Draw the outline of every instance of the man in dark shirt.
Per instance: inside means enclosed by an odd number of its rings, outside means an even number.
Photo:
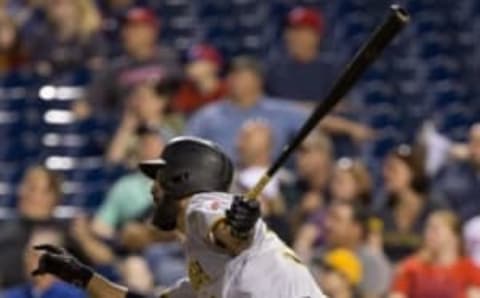
[[[122,30],[122,39],[125,52],[125,55],[114,60],[109,68],[98,76],[95,80],[88,96],[88,99],[93,107],[97,110],[117,112],[123,108],[124,100],[131,90],[138,84],[151,81],[160,81],[180,77],[181,71],[176,53],[170,49],[163,47],[156,47],[159,26],[159,22],[153,12],[147,9],[139,8],[135,8],[128,11]]]
[[[324,23],[323,16],[316,10],[299,7],[294,9],[288,14],[287,25],[285,32],[285,41],[286,53],[282,53],[277,55],[270,60],[267,65],[267,89],[274,96],[292,99],[305,102],[318,101],[323,97],[331,83],[333,72],[333,66],[322,60],[319,50],[321,40],[324,29]]]
[[[458,161],[453,161],[445,166],[439,173],[434,182],[433,194],[432,197],[440,202],[449,206],[465,221],[480,213],[480,201],[478,197],[480,192],[480,123],[475,123],[470,130],[468,147],[469,149],[469,159]]]
[[[319,11],[309,8],[297,7],[288,14],[287,25],[285,32],[285,51],[272,56],[267,63],[266,80],[266,88],[268,94],[278,98],[284,98],[296,101],[308,107],[323,99],[333,82],[334,76],[334,68],[332,64],[326,62],[325,57],[319,52],[324,26],[324,20]],[[327,133],[332,134],[336,152],[346,155],[353,155],[356,150],[356,145],[373,138],[375,133],[371,128],[356,121],[355,117],[351,117],[354,113],[349,105],[343,104],[336,109],[337,114],[328,116],[323,122],[323,127]]]

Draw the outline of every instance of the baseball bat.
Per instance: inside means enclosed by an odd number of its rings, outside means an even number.
[[[297,134],[289,144],[285,146],[281,153],[252,189],[245,194],[246,198],[252,200],[257,198],[271,178],[286,161],[292,153],[303,141],[306,137],[317,125],[335,106],[347,93],[371,64],[378,58],[383,50],[403,28],[409,21],[409,13],[398,5],[391,5],[389,17],[377,28],[369,39],[360,49],[335,82],[327,95],[316,107]]]

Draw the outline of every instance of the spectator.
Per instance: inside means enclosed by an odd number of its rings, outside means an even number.
[[[186,133],[192,135],[210,139],[220,144],[223,148],[234,160],[238,160],[234,153],[235,142],[234,138],[245,121],[253,119],[261,119],[267,122],[272,128],[274,142],[273,154],[277,155],[288,141],[299,129],[306,119],[308,111],[294,104],[265,96],[262,88],[263,80],[263,72],[261,66],[253,59],[246,57],[238,57],[232,61],[227,80],[229,95],[226,99],[206,106],[195,113],[188,123]],[[350,133],[360,138],[366,137],[371,134],[366,127],[359,127],[353,122],[335,117],[328,118],[321,124],[331,131]]]
[[[474,265],[470,259],[462,256],[461,245],[461,230],[460,223],[457,217],[449,211],[436,211],[429,216],[424,233],[424,244],[419,252],[402,262],[394,280],[390,297],[392,298],[443,297],[447,298],[468,297],[479,297],[480,293],[480,269]]]
[[[222,65],[222,58],[219,52],[213,47],[207,44],[197,44],[189,49],[187,56],[188,61],[186,67],[186,82],[184,82],[173,102],[174,109],[184,113],[190,114],[208,103],[216,101],[224,97],[227,92],[226,86],[219,76]]]
[[[302,103],[307,106],[311,106],[323,98],[330,87],[335,74],[332,65],[325,62],[319,50],[325,27],[323,15],[315,9],[302,7],[298,7],[290,11],[287,18],[287,27],[285,31],[286,51],[273,57],[267,62],[266,81],[266,89],[268,93],[275,97],[287,99]],[[373,139],[375,133],[370,127],[338,115],[331,115],[322,120],[322,128],[327,132],[335,136],[334,140],[337,153],[341,152],[351,155],[355,150],[355,144]],[[336,111],[351,113],[351,108],[345,105],[340,105]]]
[[[17,213],[12,219],[6,220],[0,224],[2,232],[0,239],[0,245],[2,253],[0,255],[0,279],[4,286],[11,286],[25,281],[25,276],[21,270],[11,270],[11,268],[22,268],[21,263],[23,258],[22,254],[25,249],[33,231],[39,228],[49,228],[58,230],[67,242],[66,245],[74,250],[85,262],[90,263],[105,259],[108,254],[101,245],[86,233],[80,235],[81,227],[77,221],[73,221],[69,218],[56,217],[54,212],[61,198],[61,186],[60,179],[52,172],[42,167],[37,166],[28,169],[23,179],[19,189],[19,195],[17,209]]]
[[[91,104],[97,111],[102,110],[105,112],[117,112],[122,111],[125,106],[125,100],[133,89],[140,84],[154,81],[158,82],[180,77],[180,68],[177,61],[177,54],[167,47],[157,47],[157,39],[159,28],[159,21],[153,11],[143,8],[135,8],[128,11],[122,27],[122,39],[125,55],[114,59],[108,68],[97,76],[87,97]]]
[[[39,18],[42,14],[41,11],[43,7],[45,0],[1,0],[0,3],[0,14],[3,10],[7,14],[13,17],[18,25],[24,29],[29,29],[30,23],[35,23]],[[28,28],[23,28],[24,26]]]
[[[298,178],[290,183],[286,183],[282,185],[282,193],[286,200],[287,208],[292,208],[291,224],[294,236],[302,225],[308,220],[315,226],[314,231],[316,236],[315,243],[320,244],[323,238],[323,208],[325,205],[325,199],[332,163],[333,149],[329,138],[320,132],[312,132],[304,141],[300,147],[296,156],[296,165],[298,173]]]
[[[480,267],[480,216],[476,216],[466,222],[465,221],[463,232],[465,251],[468,256],[473,260],[478,267]]]
[[[45,275],[32,277],[31,274],[38,266],[39,255],[33,251],[32,247],[47,243],[53,245],[62,245],[62,235],[54,230],[39,230],[32,233],[28,244],[23,252],[23,266],[19,267],[25,270],[19,270],[19,268],[8,268],[11,270],[15,270],[22,271],[27,280],[24,284],[11,288],[7,289],[0,294],[4,298],[62,298],[66,297],[73,298],[86,298],[87,296],[83,291],[69,284],[59,281],[54,277],[50,275]]]
[[[133,173],[126,175],[118,180],[110,190],[106,198],[95,217],[93,228],[94,232],[104,238],[114,238],[116,229],[125,225],[128,221],[141,217],[148,212],[152,204],[150,192],[151,185],[151,181],[141,173],[138,170]],[[135,161],[153,159],[158,158],[164,147],[165,141],[156,130],[146,129],[138,132],[139,141],[135,144],[136,152]]]
[[[470,130],[468,146],[469,156],[466,160],[460,161],[453,161],[440,171],[439,175],[435,180],[433,192],[433,197],[441,202],[445,203],[457,213],[464,222],[480,213],[480,202],[477,197],[480,190],[480,180],[479,176],[480,162],[480,122],[472,126]]]
[[[382,207],[379,208],[378,215],[381,223],[380,225],[374,224],[375,227],[384,226],[378,231],[374,231],[380,233],[383,238],[383,248],[388,257],[392,262],[396,262],[416,251],[420,247],[421,241],[421,236],[427,216],[435,207],[428,198],[428,180],[424,171],[424,163],[423,155],[419,148],[415,148],[405,145],[401,145],[392,151],[387,157],[384,163],[383,171],[385,194],[381,199]]]
[[[329,191],[330,201],[340,200],[358,203],[366,208],[370,207],[372,191],[372,183],[370,175],[365,165],[359,160],[352,160],[348,158],[340,158],[337,162],[334,168],[332,178],[329,185]]]
[[[369,207],[371,189],[371,183],[369,174],[366,168],[360,161],[356,161],[345,158],[341,158],[336,164],[334,168],[332,178],[329,184],[329,202],[343,201],[361,205],[364,209]],[[304,223],[298,231],[295,241],[295,249],[303,255],[310,255],[312,249],[321,245],[325,234],[325,209],[317,209],[315,213]]]
[[[348,249],[335,249],[322,256],[321,258],[314,261],[313,269],[314,275],[324,293],[331,298],[353,298],[360,297],[357,292],[357,288],[362,276],[362,266],[357,256]]]
[[[251,120],[253,121],[248,121],[242,126],[236,139],[236,148],[239,159],[238,166],[242,169],[256,168],[265,169],[271,164],[271,154],[273,143],[272,129],[268,124],[263,121]]]
[[[102,28],[102,32],[108,42],[109,46],[109,57],[115,57],[121,55],[122,50],[121,41],[121,25],[122,19],[127,13],[131,9],[137,6],[138,0],[108,0],[106,1],[98,1],[98,7],[102,14],[103,24]]]
[[[362,265],[363,271],[363,276],[359,285],[359,289],[362,297],[382,297],[387,291],[390,284],[390,266],[387,260],[381,251],[374,251],[366,244],[367,234],[368,215],[363,208],[355,204],[343,201],[338,201],[332,203],[327,212],[325,223],[326,249],[342,248],[349,249],[355,252]]]
[[[35,65],[35,69],[40,75],[45,76],[55,75],[83,69],[85,65],[92,70],[99,70],[102,66],[105,53],[105,44],[98,33],[100,25],[100,18],[93,0],[76,1],[72,0],[46,0],[45,7],[48,22],[38,27],[33,35],[30,49]]]
[[[238,162],[238,158],[235,153],[235,138],[246,121],[261,119],[271,127],[273,139],[273,154],[279,153],[281,149],[302,124],[306,116],[306,111],[287,103],[265,97],[262,87],[263,73],[259,64],[253,59],[246,57],[237,57],[232,62],[227,81],[230,93],[226,99],[211,104],[197,111],[187,124],[186,134],[207,138],[221,145],[228,155]]]
[[[240,168],[236,175],[235,183],[238,188],[237,192],[244,193],[253,188],[265,172],[271,163],[270,154],[273,142],[271,133],[271,129],[265,122],[252,120],[245,123],[242,127],[237,138],[237,148]],[[259,197],[261,205],[262,217],[270,228],[278,234],[282,240],[288,243],[291,242],[290,230],[285,212],[285,204],[280,192],[279,186],[282,181],[290,179],[290,173],[284,169],[280,169],[263,190]]]
[[[33,167],[27,171],[22,181],[19,191],[18,204],[17,209],[18,215],[15,219],[6,221],[1,224],[2,234],[0,238],[1,251],[0,258],[0,278],[4,286],[10,286],[25,282],[25,276],[22,270],[12,270],[12,268],[22,268],[22,264],[23,254],[34,229],[38,227],[48,227],[57,228],[62,226],[53,219],[53,211],[60,198],[60,183],[57,176],[45,169],[40,167]]]
[[[286,53],[278,55],[268,62],[266,81],[267,89],[274,96],[307,102],[315,102],[323,98],[326,93],[327,89],[330,85],[334,74],[332,66],[322,59],[319,50],[322,37],[325,30],[324,17],[320,12],[314,9],[302,7],[297,7],[288,13],[287,22],[287,27],[284,33],[286,49]]]
[[[14,20],[6,15],[0,14],[0,77],[7,73],[17,71],[26,66],[26,63],[28,59],[26,51],[22,42],[19,35],[18,29]]]
[[[146,83],[136,86],[127,100],[127,106],[124,111],[123,117],[107,151],[107,160],[112,163],[121,163],[131,167],[136,167],[138,159],[132,157],[130,153],[136,149],[136,138],[139,133],[151,131],[158,135],[162,135],[164,139],[168,139],[174,136],[181,130],[182,122],[181,118],[175,115],[166,112],[172,95],[172,88],[165,82],[155,85]]]

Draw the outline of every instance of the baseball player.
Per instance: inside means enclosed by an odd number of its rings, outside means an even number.
[[[176,230],[185,235],[185,247],[187,259],[188,277],[180,281],[160,297],[203,298],[325,298],[308,270],[295,255],[273,232],[269,231],[264,222],[260,218],[259,203],[255,200],[247,200],[240,196],[227,193],[232,181],[233,167],[231,160],[214,144],[203,139],[188,137],[174,138],[168,143],[160,159],[142,162],[139,167],[145,174],[155,180],[152,193],[156,206],[152,224],[161,230],[167,231]],[[42,252],[38,268],[34,271],[33,275],[51,273],[66,281],[86,289],[92,297],[101,298],[143,298],[143,296],[129,291],[123,287],[112,283],[95,273],[61,248],[46,244],[34,248]]]

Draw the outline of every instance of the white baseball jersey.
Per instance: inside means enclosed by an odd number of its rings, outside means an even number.
[[[239,255],[233,257],[212,243],[211,232],[215,224],[224,218],[225,212],[230,206],[234,197],[230,194],[224,193],[202,193],[194,196],[189,203],[186,214],[186,241],[185,246],[188,265],[188,278],[183,279],[163,297],[180,298],[319,298],[325,298],[307,268],[298,259],[295,255],[274,233],[269,231],[263,221],[259,220],[255,227],[252,244]]]

